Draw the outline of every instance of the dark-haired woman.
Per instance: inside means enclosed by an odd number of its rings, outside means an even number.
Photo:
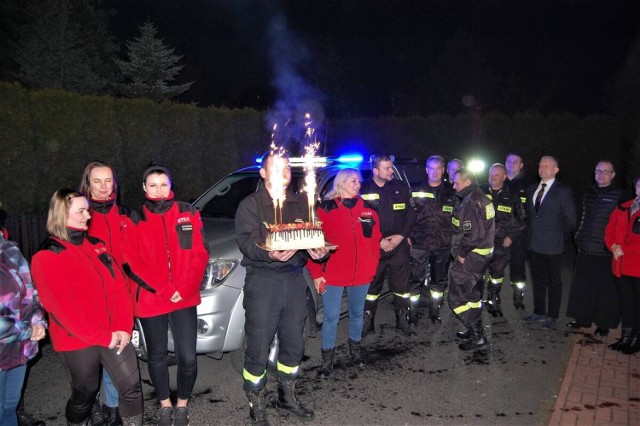
[[[197,376],[196,345],[197,306],[200,302],[200,288],[209,256],[205,246],[200,215],[190,204],[176,201],[172,190],[171,172],[165,166],[152,165],[143,172],[143,188],[146,198],[145,204],[131,215],[135,226],[125,228],[123,250],[126,271],[132,279],[134,298],[134,313],[140,320],[147,345],[149,374],[160,404],[158,425],[188,426],[189,420],[187,405]],[[169,375],[167,361],[168,329],[169,325],[173,335],[177,365],[177,403],[174,411],[170,398]]]
[[[620,299],[622,326],[621,338],[609,347],[625,354],[632,354],[640,350],[640,176],[634,180],[636,198],[622,204],[613,211],[610,217],[609,222],[605,230],[605,241],[607,248],[613,253],[612,269],[615,276]]]
[[[122,251],[121,247],[122,231],[127,225],[131,223],[129,217],[130,209],[117,204],[118,184],[114,169],[108,164],[94,160],[85,167],[80,185],[80,192],[86,195],[89,201],[89,208],[91,219],[88,224],[89,228],[88,235],[101,239],[106,245],[109,252],[118,265],[122,265]],[[102,375],[102,383],[104,399],[104,404],[101,408],[98,397],[91,413],[91,420],[93,424],[103,421],[108,425],[121,425],[121,418],[118,406],[118,393],[105,368]]]
[[[88,201],[80,192],[64,189],[56,192],[51,199],[46,227],[51,236],[33,258],[32,265],[33,278],[40,295],[42,305],[49,314],[51,335],[53,346],[70,376],[72,392],[66,408],[66,417],[69,425],[85,424],[98,391],[100,376],[100,365],[108,371],[120,395],[120,410],[124,425],[142,425],[143,401],[136,354],[130,342],[133,325],[133,315],[132,302],[123,272],[112,258],[103,241],[87,235],[87,223],[90,218]]]

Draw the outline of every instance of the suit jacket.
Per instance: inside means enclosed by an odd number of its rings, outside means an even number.
[[[527,198],[526,207],[528,219],[527,248],[537,253],[549,255],[563,254],[565,244],[575,227],[577,218],[575,205],[571,188],[556,179],[544,198],[537,212],[535,210],[533,196],[539,184],[530,185],[527,191]]]

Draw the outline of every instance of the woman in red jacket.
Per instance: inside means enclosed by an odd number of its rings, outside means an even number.
[[[71,378],[72,393],[66,408],[67,424],[85,424],[98,391],[101,364],[108,371],[120,395],[120,409],[124,425],[142,425],[143,402],[136,353],[130,343],[133,324],[132,302],[123,272],[112,259],[104,243],[98,239],[87,235],[87,223],[90,217],[88,200],[77,191],[63,189],[56,192],[51,199],[47,223],[47,229],[51,236],[34,256],[32,263],[32,274],[43,306],[49,315],[52,342]]]
[[[612,265],[613,272],[616,277],[617,285],[620,297],[622,320],[622,332],[620,340],[609,346],[613,349],[626,354],[632,354],[640,350],[640,175],[634,182],[636,198],[624,203],[613,211],[605,231],[605,244],[613,254]]]
[[[134,226],[125,227],[123,253],[125,260],[124,268],[133,283],[134,313],[140,320],[147,345],[149,374],[154,386],[160,405],[158,425],[168,425],[183,426],[189,423],[187,406],[197,375],[196,347],[197,331],[197,307],[200,303],[200,288],[209,256],[204,241],[200,215],[190,204],[175,201],[171,186],[171,173],[165,166],[152,165],[143,172],[143,187],[146,198],[145,204],[131,215]],[[168,329],[170,324],[173,338],[177,365],[177,404],[174,411],[170,398],[169,375],[167,361]]]
[[[342,170],[336,175],[332,189],[317,209],[317,217],[321,221],[326,240],[337,247],[324,262],[319,263],[309,260],[307,265],[318,293],[323,295],[324,317],[322,329],[322,366],[318,373],[318,378],[327,378],[333,369],[337,328],[343,291],[346,287],[348,302],[349,326],[349,357],[352,363],[360,368],[364,367],[360,354],[360,342],[362,333],[365,298],[371,281],[375,275],[380,255],[380,242],[382,235],[380,231],[377,213],[366,206],[358,194],[362,179],[359,170],[348,168]]]
[[[100,239],[105,243],[110,254],[119,265],[123,264],[121,245],[122,231],[127,224],[131,223],[129,217],[130,209],[117,204],[118,184],[114,170],[110,165],[95,160],[86,165],[80,184],[80,192],[86,195],[89,200],[89,209],[91,217],[88,234]],[[91,420],[93,424],[104,422],[108,425],[120,425],[120,415],[118,405],[118,393],[105,368],[102,375],[102,383],[104,398],[104,404],[101,408],[98,395],[91,413]]]

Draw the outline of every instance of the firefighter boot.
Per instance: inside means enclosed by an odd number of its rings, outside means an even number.
[[[281,416],[287,416],[291,413],[303,421],[312,421],[315,417],[314,411],[301,405],[297,398],[295,384],[296,383],[295,379],[284,379],[278,378],[278,398],[276,402],[276,407]]]
[[[500,301],[501,303],[499,292],[500,294],[501,284],[489,281],[487,291],[487,309],[490,314],[494,317],[502,317],[503,315],[501,308]]]
[[[402,308],[395,307],[396,323],[396,329],[401,332],[406,336],[411,336],[417,334],[411,328],[409,324],[410,307],[400,307]]]
[[[469,327],[470,337],[466,342],[459,344],[459,349],[465,351],[469,351],[484,348],[487,344],[486,338],[483,333],[482,322],[478,321],[477,323]]]
[[[516,283],[512,283],[513,291],[513,303],[516,310],[524,310],[525,308],[524,302],[525,286],[525,282],[520,282]]]
[[[419,294],[411,295],[410,299],[409,322],[410,326],[416,327],[419,318],[420,294]]]
[[[333,349],[321,350],[322,364],[320,369],[317,374],[317,378],[322,379],[328,378],[333,369],[333,363],[335,352],[335,348],[331,348]]]
[[[373,301],[367,300],[365,301],[364,320],[362,334],[363,340],[367,335],[371,335],[375,333],[375,327],[374,323],[377,306],[377,300]]]
[[[245,393],[249,402],[250,410],[250,417],[252,425],[263,426],[269,426],[266,408],[266,389],[263,388],[259,389],[253,389]]]
[[[632,336],[632,337],[628,345],[619,349],[620,352],[624,354],[631,355],[639,351],[640,349],[640,332],[636,330]]]
[[[365,364],[361,356],[361,343],[353,340],[350,338],[348,342],[349,358],[353,366],[354,366],[362,370],[365,368]]]
[[[435,297],[434,295],[431,295],[430,302],[429,311],[429,315],[431,320],[434,324],[442,322],[440,315],[440,311],[442,304],[442,297],[440,296]]]

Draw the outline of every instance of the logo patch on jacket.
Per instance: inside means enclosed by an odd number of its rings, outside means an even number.
[[[469,220],[467,220],[463,222],[462,228],[464,231],[468,231],[472,229],[472,222]]]
[[[393,210],[405,210],[406,208],[406,204],[404,203],[396,203],[394,204],[393,205]]]

